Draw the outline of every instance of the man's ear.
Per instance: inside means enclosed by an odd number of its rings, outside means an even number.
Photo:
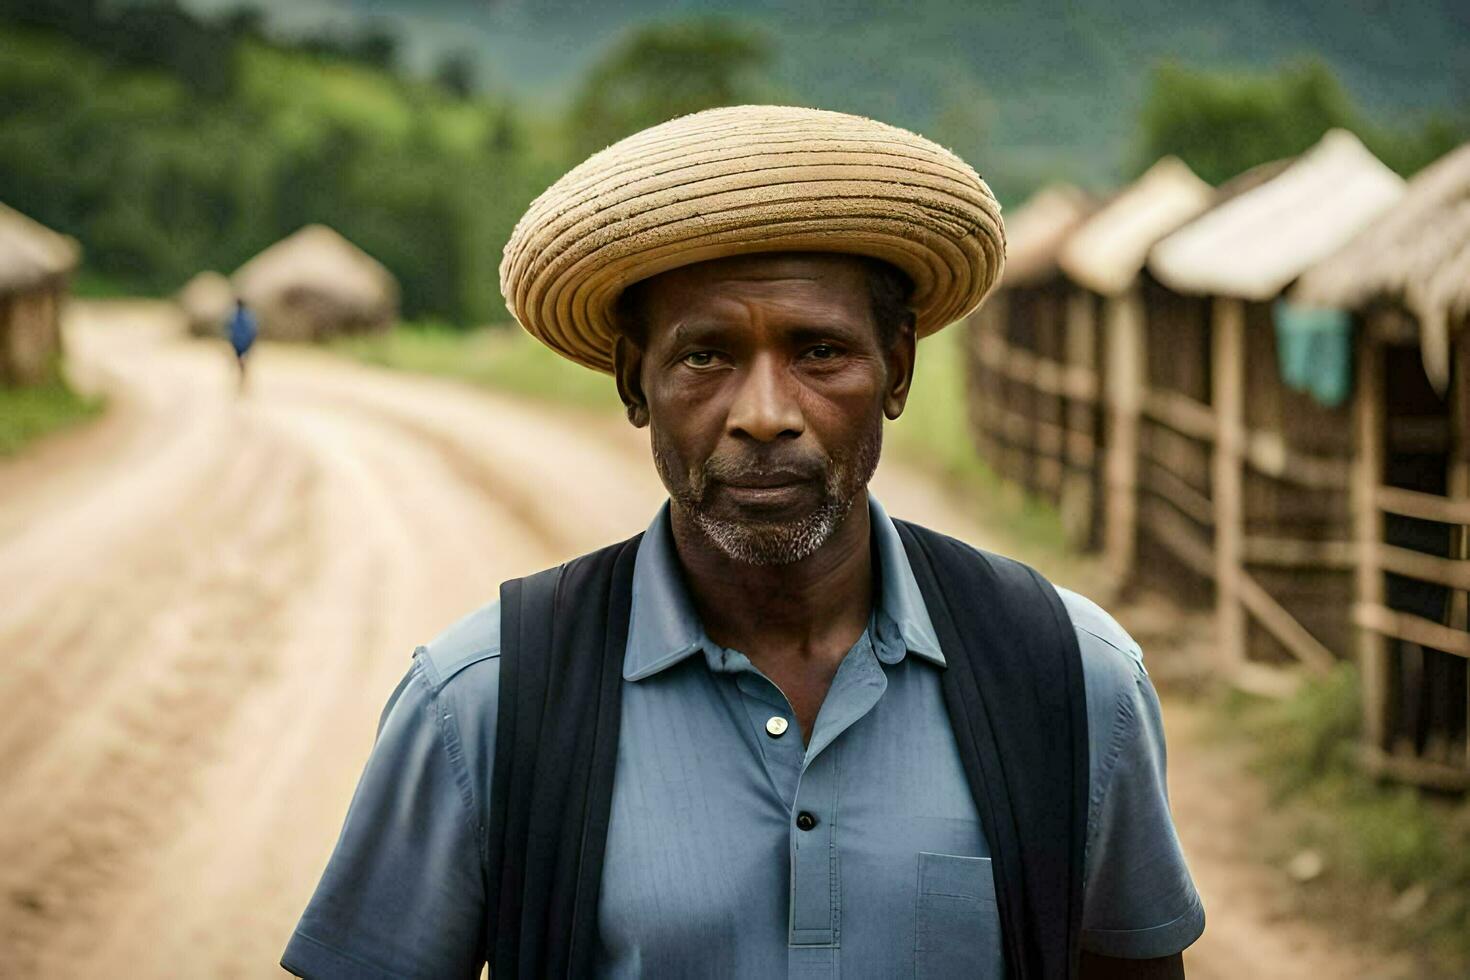
[[[886,355],[888,372],[887,387],[884,396],[884,410],[886,418],[893,420],[899,418],[904,409],[910,389],[915,366],[916,350],[916,339],[913,313],[907,313],[896,338]]]
[[[613,350],[614,374],[619,396],[624,404],[628,419],[637,428],[647,427],[651,418],[641,383],[642,350],[625,336],[621,335],[616,336]]]

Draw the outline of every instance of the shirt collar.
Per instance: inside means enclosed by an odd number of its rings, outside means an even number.
[[[667,669],[706,647],[706,637],[683,578],[672,536],[668,503],[664,504],[647,530],[639,546],[634,569],[629,630],[623,673],[625,681],[638,681]],[[879,659],[888,664],[897,663],[910,651],[942,667],[945,660],[905,550],[893,523],[877,500],[869,494],[868,503],[877,552],[880,595],[875,617]],[[883,642],[896,633],[896,642]]]

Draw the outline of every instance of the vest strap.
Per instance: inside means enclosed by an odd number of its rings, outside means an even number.
[[[495,979],[591,976],[596,962],[598,902],[617,759],[622,677],[639,536],[545,572],[503,585],[501,592],[502,637],[499,714],[487,843],[487,957]],[[1080,649],[1061,599],[1047,581],[1026,566],[905,522],[895,522],[947,659],[941,687],[969,786],[991,845],[1008,975],[1025,980],[1072,980],[1079,961],[1088,789],[1088,734]]]

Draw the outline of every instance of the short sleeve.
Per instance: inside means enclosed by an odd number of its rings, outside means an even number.
[[[294,974],[308,978],[479,977],[484,960],[485,880],[481,815],[484,811],[468,772],[454,704],[436,688],[432,666],[420,655],[384,711],[377,740],[352,800],[338,842],[314,894],[284,952],[280,965]]]
[[[1090,812],[1082,943],[1084,949],[1105,956],[1133,959],[1165,957],[1182,951],[1196,940],[1204,929],[1204,910],[1188,870],[1169,809],[1166,780],[1166,752],[1158,697],[1137,656],[1127,659],[1127,678],[1119,678],[1110,723],[1101,729],[1093,725],[1092,739],[1105,739],[1095,772]]]

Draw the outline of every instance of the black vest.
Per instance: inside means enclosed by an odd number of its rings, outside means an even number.
[[[591,976],[597,940],[598,899],[616,765],[623,665],[638,537],[503,586],[500,693],[488,847],[487,956],[495,979]],[[942,691],[968,781],[991,851],[1008,975],[1023,980],[1062,980],[1076,976],[1079,953],[1089,772],[1086,703],[1079,646],[1056,590],[1031,568],[911,524],[895,521],[946,657]]]

